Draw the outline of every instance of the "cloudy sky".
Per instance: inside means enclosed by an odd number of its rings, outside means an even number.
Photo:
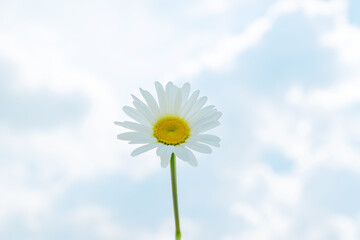
[[[221,146],[210,155],[198,154],[199,166],[195,168],[178,160],[178,185],[181,225],[184,240],[206,239],[211,240],[360,240],[360,2],[356,0],[217,0],[174,1],[156,0],[132,1],[82,1],[0,0],[0,239],[23,240],[164,240],[173,239],[174,228],[169,168],[162,169],[154,151],[135,157],[130,156],[133,146],[117,140],[115,136],[123,130],[112,122],[128,120],[121,109],[132,102],[130,94],[139,95],[139,86],[154,93],[154,81],[173,81],[177,86],[190,81],[193,90],[199,89],[223,114],[221,126],[211,131],[222,138]]]

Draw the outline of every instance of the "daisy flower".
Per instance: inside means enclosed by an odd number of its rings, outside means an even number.
[[[115,124],[133,131],[122,133],[117,136],[118,139],[129,141],[130,144],[144,144],[133,151],[131,155],[135,156],[155,148],[157,148],[156,152],[161,160],[161,166],[165,167],[170,163],[173,202],[175,222],[175,239],[180,240],[181,236],[177,192],[176,167],[176,156],[193,166],[197,166],[197,161],[195,156],[192,151],[204,153],[212,153],[210,146],[219,147],[220,140],[217,136],[203,133],[221,124],[218,121],[222,114],[211,105],[205,107],[207,97],[199,97],[200,92],[197,90],[190,95],[190,84],[186,83],[180,88],[169,82],[164,88],[159,82],[155,82],[158,101],[147,91],[140,88],[141,94],[146,102],[144,102],[132,94],[134,107],[125,106],[123,109],[126,114],[136,122],[115,122]]]
[[[184,161],[195,167],[198,163],[196,158],[192,151],[196,151],[202,153],[211,153],[212,150],[210,146],[219,147],[220,138],[214,135],[209,134],[205,134],[205,132],[219,125],[219,120],[222,115],[213,105],[205,106],[208,97],[199,97],[200,91],[198,90],[194,92],[190,95],[190,83],[185,83],[181,88],[176,86],[172,82],[166,83],[165,89],[159,82],[155,82],[155,86],[157,94],[157,100],[147,91],[140,88],[141,94],[145,101],[142,101],[137,97],[132,94],[134,107],[125,106],[123,109],[126,114],[136,122],[115,122],[115,124],[133,131],[119,134],[117,138],[121,140],[129,141],[130,144],[145,144],[137,148],[131,153],[132,157],[156,148],[156,153],[161,158],[161,167],[167,167],[173,153],[179,158]]]

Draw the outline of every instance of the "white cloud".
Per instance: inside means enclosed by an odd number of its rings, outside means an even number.
[[[311,231],[307,232],[306,239],[327,239],[330,237],[335,237],[339,239],[350,240],[354,240],[358,239],[358,226],[356,226],[356,221],[350,218],[343,216],[331,216],[323,222],[319,222],[317,226],[312,227]]]
[[[268,167],[254,159],[254,163],[246,165],[244,170],[236,172],[235,177],[239,182],[237,190],[237,198],[230,207],[230,211],[244,220],[246,226],[236,234],[225,235],[224,240],[241,239],[327,239],[331,237],[352,240],[358,239],[360,227],[356,218],[340,215],[335,215],[330,211],[317,215],[318,209],[313,209],[304,202],[305,183],[312,174],[316,174],[319,169],[344,169],[357,175],[360,171],[360,153],[357,145],[353,143],[353,139],[358,139],[359,130],[356,123],[359,119],[358,112],[352,108],[360,102],[358,50],[354,45],[358,40],[359,27],[351,26],[346,19],[346,1],[304,1],[295,3],[295,1],[284,2],[276,6],[280,9],[285,8],[294,10],[296,5],[310,17],[310,21],[316,22],[319,16],[326,17],[328,22],[336,24],[318,30],[318,36],[319,42],[323,48],[334,50],[339,58],[339,69],[346,69],[345,73],[340,70],[336,80],[320,88],[305,88],[300,84],[293,85],[285,94],[283,102],[271,99],[262,99],[258,95],[256,101],[252,100],[252,109],[257,109],[248,115],[243,114],[251,120],[256,139],[251,143],[257,145],[248,148],[259,151],[270,147],[278,150],[290,161],[294,163],[293,169],[288,174],[276,173]]]
[[[294,1],[288,2],[282,1],[278,1],[270,7],[263,17],[261,17],[249,24],[241,34],[224,36],[218,40],[215,46],[211,46],[207,49],[190,59],[188,59],[180,64],[178,75],[181,76],[193,76],[198,74],[202,71],[207,69],[218,70],[228,69],[232,64],[236,57],[237,57],[245,51],[259,43],[266,33],[269,32],[273,24],[278,17],[282,15],[293,11],[298,8],[298,4]]]
[[[190,11],[194,13],[192,14],[214,14],[226,12],[227,10],[233,6],[233,0],[222,0],[224,1],[218,0],[210,0],[206,1],[201,1],[197,4],[199,5],[194,7]]]
[[[126,239],[126,232],[120,224],[115,222],[109,211],[100,206],[94,205],[86,205],[88,206],[83,206],[75,210],[71,216],[67,216],[74,227],[81,230],[78,234],[83,237],[87,235],[87,237],[95,237],[95,239]]]
[[[360,62],[360,48],[358,44],[360,40],[360,29],[356,26],[349,23],[346,14],[342,15],[337,15],[335,19],[335,27],[331,31],[324,33],[321,37],[321,43],[326,47],[334,48],[338,56],[342,63],[358,71],[358,67]]]

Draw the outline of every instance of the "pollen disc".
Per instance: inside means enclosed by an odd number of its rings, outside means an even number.
[[[167,145],[178,145],[185,142],[185,140],[189,137],[190,133],[190,129],[186,121],[181,118],[177,117],[168,116],[168,117],[161,118],[154,126],[154,135],[158,140],[160,142]]]

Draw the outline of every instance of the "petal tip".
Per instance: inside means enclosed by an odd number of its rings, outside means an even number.
[[[198,163],[197,162],[189,164],[193,167],[197,167],[198,165]]]

